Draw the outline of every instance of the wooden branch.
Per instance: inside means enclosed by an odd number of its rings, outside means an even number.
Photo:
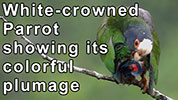
[[[107,76],[99,73],[95,71],[83,68],[77,67],[78,66],[73,66],[74,70],[74,71],[84,74],[94,77],[98,79],[107,80],[107,81],[116,82],[118,84],[119,84],[114,78],[113,76]],[[173,99],[163,94],[157,90],[155,89],[153,89],[153,93],[149,93],[147,89],[146,93],[157,100],[173,100]],[[20,37],[27,43],[32,44],[35,48],[37,52],[38,50],[34,43],[27,38],[22,34]],[[55,58],[49,56],[42,53],[43,54],[38,54],[44,59],[50,61],[54,60]],[[143,88],[143,85],[140,85],[138,84],[138,80],[136,80],[131,84],[138,87]],[[2,21],[5,22],[9,22],[2,16],[0,16],[0,19],[4,20]],[[57,60],[57,62],[62,63],[64,63],[64,61]],[[12,30],[16,30],[16,28],[15,28]]]

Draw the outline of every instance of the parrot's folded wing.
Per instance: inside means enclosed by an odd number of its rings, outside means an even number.
[[[110,72],[114,73],[115,70],[114,65],[115,54],[114,49],[112,42],[112,34],[109,29],[108,29],[106,25],[107,23],[107,19],[106,17],[103,21],[103,22],[99,28],[98,30],[97,37],[97,41],[99,44],[103,43],[107,44],[108,48],[108,53],[104,55],[101,55],[101,59],[104,63]]]
[[[158,68],[160,56],[160,48],[159,43],[156,32],[155,33],[154,29],[152,33],[154,41],[153,44],[153,48],[151,58],[151,62],[153,69],[153,73],[155,84],[157,84],[158,76]]]

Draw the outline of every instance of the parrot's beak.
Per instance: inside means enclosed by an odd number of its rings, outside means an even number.
[[[140,49],[135,52],[133,57],[135,61],[139,61],[143,56],[147,55],[147,54],[146,50]]]
[[[139,55],[136,51],[136,53],[134,53],[134,57],[133,57],[135,61],[137,61],[141,59],[141,55],[140,57]]]

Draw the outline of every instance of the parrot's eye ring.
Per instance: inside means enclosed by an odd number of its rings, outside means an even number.
[[[140,43],[139,39],[136,39],[134,43],[135,48],[139,48],[138,47]]]

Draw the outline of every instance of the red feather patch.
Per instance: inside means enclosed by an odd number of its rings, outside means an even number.
[[[131,71],[136,72],[138,71],[138,67],[137,64],[133,64],[132,66],[133,68],[134,69]]]

